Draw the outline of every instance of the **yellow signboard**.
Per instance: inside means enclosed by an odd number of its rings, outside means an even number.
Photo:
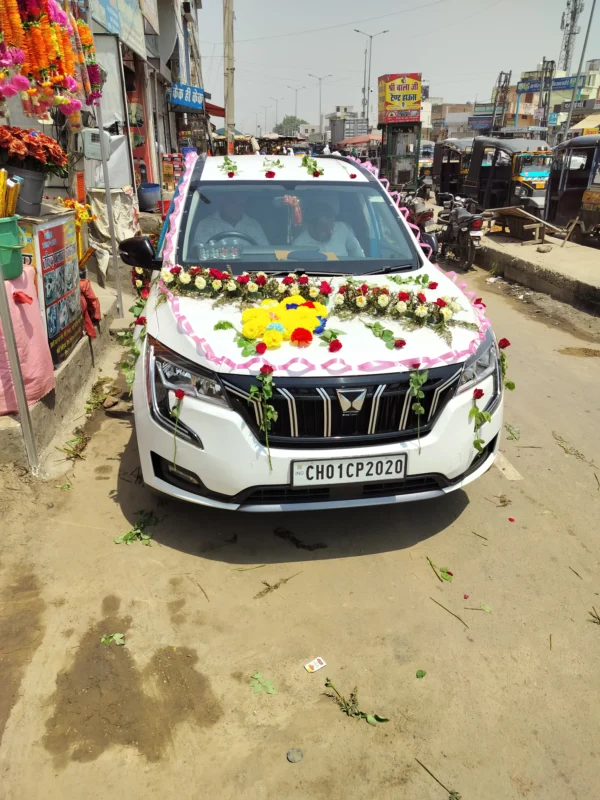
[[[598,128],[587,128],[583,129],[583,135],[586,136],[599,135],[600,133],[600,129]]]
[[[378,80],[378,120],[381,125],[395,122],[413,122],[417,124],[420,120],[422,91],[422,73],[396,73],[381,76]]]

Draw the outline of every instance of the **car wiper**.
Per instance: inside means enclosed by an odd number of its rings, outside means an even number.
[[[388,274],[394,272],[400,272],[412,270],[416,268],[414,264],[401,264],[397,265],[389,265],[373,271],[362,273],[365,275],[371,275]]]

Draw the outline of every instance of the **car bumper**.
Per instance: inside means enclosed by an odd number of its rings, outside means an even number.
[[[133,392],[137,440],[144,481],[150,488],[189,502],[221,509],[253,512],[313,510],[406,502],[441,497],[470,483],[491,468],[496,455],[502,423],[503,397],[496,400],[491,421],[480,428],[480,436],[486,442],[484,453],[479,457],[473,446],[473,423],[468,418],[473,392],[469,390],[449,401],[430,432],[419,441],[414,440],[368,446],[328,449],[271,449],[271,470],[267,451],[240,415],[228,408],[186,397],[181,405],[180,420],[199,437],[201,447],[178,437],[176,447],[174,434],[158,423],[152,414],[147,395],[143,360],[139,358]],[[407,454],[406,477],[400,481],[378,484],[370,483],[296,489],[291,484],[292,462],[299,461],[394,455]],[[487,398],[493,397],[494,379],[490,376],[480,384]]]

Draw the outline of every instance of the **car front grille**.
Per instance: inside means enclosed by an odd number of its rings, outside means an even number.
[[[414,400],[409,391],[409,373],[346,378],[276,378],[272,403],[278,414],[277,422],[272,423],[269,437],[270,445],[307,448],[312,446],[347,447],[378,442],[396,442],[416,437],[419,418],[412,408]],[[454,365],[430,369],[427,381],[423,388],[425,398],[421,401],[426,411],[420,419],[420,434],[424,435],[429,432],[450,398],[454,395],[462,368]],[[233,407],[247,422],[258,439],[264,442],[264,433],[261,429],[262,413],[258,400],[249,401],[250,388],[256,380],[251,376],[229,375],[222,379]]]

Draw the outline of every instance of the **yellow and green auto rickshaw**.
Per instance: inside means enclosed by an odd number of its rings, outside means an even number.
[[[500,139],[488,137],[477,137],[473,142],[469,170],[464,182],[463,193],[474,201],[478,211],[507,207],[521,207],[532,214],[539,217],[544,216],[546,191],[552,160],[552,151],[545,141],[518,138],[510,139]]]
[[[600,245],[600,135],[578,136],[555,147],[547,196],[546,218],[548,222],[560,226],[570,226],[575,223],[568,240],[581,244]]]
[[[445,193],[450,193],[454,195],[462,195],[464,180],[468,173],[473,142],[473,138],[449,139],[435,143],[433,163],[433,187],[436,194]]]

